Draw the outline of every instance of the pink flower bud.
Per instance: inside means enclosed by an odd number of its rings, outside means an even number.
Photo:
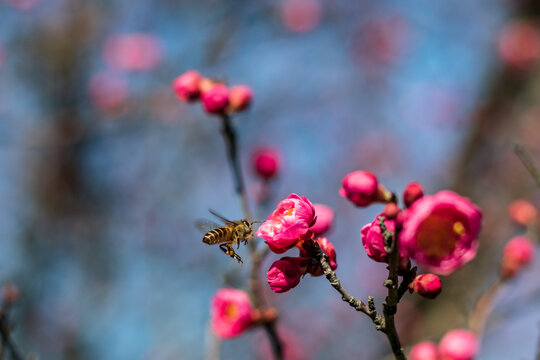
[[[308,232],[310,227],[315,223],[315,210],[312,204],[307,198],[299,196],[295,194],[290,194],[287,198],[279,203],[276,209],[259,228],[256,233],[258,237],[262,237],[273,252],[280,254],[297,245]]]
[[[275,177],[279,171],[281,167],[281,159],[280,152],[276,148],[268,147],[263,147],[265,148],[260,148],[254,152],[253,159],[253,166],[256,173],[262,178],[267,180],[271,179]]]
[[[401,210],[396,203],[392,202],[386,204],[383,213],[386,219],[392,220],[396,219]]]
[[[162,52],[161,45],[157,38],[151,34],[139,33],[126,34],[111,36],[106,42],[104,50],[104,56],[109,65],[125,70],[138,71],[150,70],[158,65],[162,59]]]
[[[538,217],[538,212],[534,205],[529,202],[525,200],[516,200],[511,203],[508,208],[508,212],[511,219],[517,223],[521,225],[528,225],[535,221]]]
[[[534,255],[534,246],[528,238],[523,236],[518,236],[510,240],[505,246],[501,269],[502,277],[506,279],[514,277],[521,269],[531,262]]]
[[[356,171],[347,175],[342,181],[342,188],[338,191],[341,196],[345,197],[357,206],[362,207],[366,207],[377,200],[378,192],[378,180],[372,173],[365,171]]]
[[[412,288],[415,292],[424,297],[429,299],[433,299],[437,297],[440,293],[442,289],[441,286],[441,282],[438,276],[429,273],[427,274],[423,274],[418,276],[414,279],[412,284]]]
[[[421,198],[424,194],[423,195],[423,190],[420,184],[416,182],[410,182],[406,187],[403,194],[403,200],[406,207],[410,207],[415,201]]]
[[[447,332],[440,342],[438,347],[439,353],[439,360],[472,360],[476,356],[478,349],[478,343],[474,334],[467,330],[458,329]]]
[[[306,267],[302,258],[298,257],[284,257],[273,263],[267,273],[267,281],[273,291],[279,293],[285,292],[298,285],[302,276],[306,274]]]
[[[20,293],[18,288],[15,284],[11,283],[6,283],[2,288],[2,302],[5,304],[11,304],[15,302],[19,299]]]
[[[230,89],[229,94],[229,112],[238,112],[244,110],[249,107],[252,101],[253,94],[250,88],[241,84],[240,86],[235,86]]]
[[[379,223],[378,215],[373,222],[364,226],[361,230],[361,237],[363,246],[368,256],[375,261],[380,262],[387,262],[387,254],[384,247],[384,239]],[[385,220],[385,225],[388,231],[393,232],[395,231],[395,220]],[[408,259],[404,252],[400,249],[400,263],[406,264],[408,263]]]
[[[333,210],[329,207],[325,205],[321,204],[313,204],[315,209],[316,219],[315,224],[309,229],[316,235],[320,235],[328,231],[332,224],[334,218],[334,214]]]
[[[191,70],[186,72],[179,76],[173,81],[172,86],[178,98],[183,101],[188,102],[193,101],[199,98],[200,94],[200,87],[201,75],[196,70]]]
[[[531,68],[540,58],[540,33],[532,22],[518,20],[520,21],[514,21],[504,27],[499,36],[498,41],[498,51],[501,58],[508,66],[524,70]]]
[[[427,267],[434,273],[446,275],[456,270],[475,257],[478,244],[478,235],[481,225],[482,214],[479,208],[468,199],[450,191],[442,191],[434,195],[422,197],[413,203],[411,207],[404,211],[404,218],[399,240],[400,246],[407,254],[419,264]]]
[[[108,112],[120,109],[126,104],[128,96],[127,86],[125,80],[121,77],[112,73],[100,72],[92,76],[88,88],[88,93],[90,100],[95,107],[105,112]]]
[[[432,342],[422,342],[415,345],[411,350],[409,354],[409,360],[438,360],[437,355],[437,345]]]
[[[208,91],[202,92],[202,98],[203,106],[207,112],[215,114],[219,114],[224,112],[227,107],[229,103],[229,91],[226,85],[217,83],[212,86]]]
[[[211,326],[216,335],[222,338],[231,338],[239,335],[252,325],[252,315],[253,309],[248,296],[245,292],[240,290],[227,288],[219,290],[214,296],[211,303]]]

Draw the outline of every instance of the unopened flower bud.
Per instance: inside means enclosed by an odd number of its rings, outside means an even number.
[[[316,235],[320,235],[328,231],[332,224],[334,218],[334,214],[333,210],[329,207],[325,205],[321,204],[313,204],[315,209],[316,219],[315,224],[309,229]]]
[[[458,329],[447,332],[440,342],[438,347],[439,353],[439,360],[473,360],[478,351],[478,343],[474,334],[467,330]]]
[[[274,292],[280,293],[285,292],[298,285],[302,276],[305,275],[306,270],[306,266],[303,265],[304,260],[299,257],[284,257],[272,264],[267,274],[267,281]]]
[[[410,207],[414,201],[418,200],[419,199],[423,196],[423,190],[420,184],[416,182],[410,182],[406,187],[403,194],[403,200],[406,207]]]
[[[238,112],[244,110],[249,107],[252,101],[253,94],[250,88],[244,85],[239,86],[235,86],[230,89],[229,94],[229,110],[232,114],[232,112]]]
[[[393,202],[390,202],[385,205],[385,206],[383,213],[386,219],[392,220],[396,219],[396,218],[400,211],[400,209],[397,205],[397,204]]]
[[[437,352],[438,352],[436,343],[430,342],[422,342],[415,345],[411,350],[409,354],[409,360],[437,360]]]
[[[204,109],[208,112],[214,114],[219,114],[224,112],[227,107],[229,103],[229,91],[226,85],[220,84],[215,84],[207,91],[202,93],[202,100]]]
[[[441,282],[438,276],[433,274],[429,273],[427,274],[423,274],[416,277],[413,281],[412,285],[412,289],[420,295],[426,298],[433,299],[439,295],[442,289],[441,286]]]
[[[366,207],[368,206],[377,200],[379,192],[378,180],[371,172],[363,171],[356,171],[347,175],[342,181],[342,188],[338,191],[341,196],[345,197],[358,207]]]
[[[510,218],[518,224],[523,225],[528,225],[535,221],[538,217],[538,212],[534,205],[529,202],[525,200],[515,200],[508,206],[508,211]]]
[[[199,72],[192,70],[190,70],[181,75],[174,80],[172,86],[178,98],[184,101],[188,102],[193,101],[199,98],[200,94],[200,88],[199,86],[201,79]]]
[[[534,253],[534,247],[530,240],[523,236],[518,236],[510,240],[505,246],[501,268],[501,275],[505,280],[513,277],[532,260]]]
[[[263,147],[265,148],[260,148],[254,152],[253,159],[253,166],[256,173],[258,175],[262,178],[268,180],[274,178],[278,173],[281,167],[281,159],[280,152],[276,148],[268,147]]]
[[[199,88],[201,95],[209,91],[214,85],[218,84],[217,82],[210,78],[201,78],[200,82],[199,83]]]

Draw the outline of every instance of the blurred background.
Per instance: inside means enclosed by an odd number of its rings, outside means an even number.
[[[530,176],[512,151],[512,142],[521,142],[536,159],[540,159],[540,73],[536,63],[540,57],[539,2],[532,0],[427,1],[265,0],[259,1],[173,0],[0,0],[0,281],[16,283],[22,295],[11,316],[17,327],[12,336],[23,351],[37,353],[41,359],[202,359],[212,338],[208,335],[209,301],[219,287],[244,286],[250,264],[240,266],[215,248],[204,245],[193,224],[196,218],[208,218],[209,207],[232,219],[242,218],[225,152],[219,119],[206,115],[200,106],[180,103],[171,88],[171,81],[186,70],[197,69],[204,75],[250,86],[255,94],[253,108],[234,118],[249,194],[255,194],[260,184],[251,170],[251,153],[260,146],[273,146],[282,153],[283,166],[267,204],[254,211],[263,220],[280,200],[294,192],[334,208],[336,219],[328,238],[335,244],[342,283],[356,297],[384,299],[385,266],[368,260],[360,241],[360,228],[383,209],[380,205],[360,210],[338,195],[341,178],[358,168],[374,172],[388,188],[399,193],[409,181],[420,181],[428,194],[450,187],[482,206],[485,218],[478,258],[452,276],[443,278],[444,293],[436,300],[425,302],[412,295],[401,305],[398,327],[406,346],[423,339],[438,340],[449,328],[464,327],[475,300],[496,277],[502,246],[510,237],[525,231],[511,224],[506,211],[509,202],[522,197],[537,204],[540,197]],[[365,316],[353,312],[323,278],[305,278],[297,288],[284,294],[265,293],[281,314],[279,329],[287,341],[289,359],[379,359],[389,355],[386,340]],[[479,359],[533,359],[539,337],[540,305],[537,262],[503,290],[487,325]],[[221,344],[222,359],[270,359],[269,349],[261,329]],[[264,272],[279,256],[271,254],[263,265]]]

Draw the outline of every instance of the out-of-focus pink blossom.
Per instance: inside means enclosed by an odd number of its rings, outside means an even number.
[[[423,274],[419,275],[413,280],[412,287],[413,290],[420,295],[426,298],[433,299],[439,295],[442,289],[441,284],[439,277],[430,273],[426,273],[428,274]]]
[[[228,87],[222,84],[217,83],[210,87],[210,89],[202,93],[202,100],[204,109],[208,112],[217,114],[224,113],[229,103],[229,92]]]
[[[226,288],[218,291],[214,296],[211,303],[211,326],[216,335],[222,338],[231,338],[239,335],[252,325],[252,313],[253,309],[248,296],[245,292],[237,289]]]
[[[304,260],[299,257],[285,257],[273,263],[267,273],[267,281],[273,291],[279,293],[285,292],[298,285],[302,276],[306,274],[306,266]]]
[[[530,263],[534,255],[534,246],[528,238],[524,236],[518,236],[511,239],[505,246],[504,251],[501,268],[501,276],[506,279],[514,277],[521,269]]]
[[[535,206],[528,201],[521,199],[513,201],[509,206],[508,211],[509,215],[512,220],[521,225],[528,225],[534,222],[538,217],[538,212]]]
[[[200,90],[199,86],[201,79],[200,73],[194,70],[191,70],[186,72],[179,76],[173,81],[172,86],[178,98],[183,101],[188,102],[193,101],[199,98],[200,94]]]
[[[536,64],[540,57],[540,33],[536,27],[531,22],[520,20],[507,24],[502,30],[499,35],[498,42],[498,51],[502,61],[509,66],[521,69],[527,69]]]
[[[91,103],[97,108],[105,112],[117,110],[125,106],[128,96],[128,92],[126,83],[124,79],[113,73],[102,72],[95,74],[91,77],[88,88],[88,92]]]
[[[319,24],[322,10],[321,5],[319,0],[282,0],[281,7],[281,19],[285,27],[289,30],[295,32],[308,32],[314,29]]]
[[[315,209],[316,219],[315,224],[309,229],[316,235],[320,235],[328,231],[332,224],[334,218],[334,214],[333,210],[329,207],[325,205],[321,204],[313,204]]]
[[[2,302],[5,304],[11,304],[15,302],[19,299],[20,293],[19,289],[15,284],[11,283],[6,283],[2,288]]]
[[[257,232],[257,236],[263,238],[273,252],[280,254],[295,246],[308,232],[310,227],[315,223],[315,210],[312,204],[307,198],[299,196],[295,194],[290,194],[287,198],[279,203],[276,209],[259,228]]]
[[[5,2],[14,8],[20,11],[28,11],[33,9],[34,8],[39,4],[40,0],[5,0]]]
[[[130,33],[132,34],[116,35],[112,36],[106,41],[104,49],[104,56],[107,63],[111,66],[125,70],[134,71],[143,71],[155,68],[162,61],[162,50],[159,40],[153,35],[142,33]]]
[[[278,149],[273,147],[262,147],[255,150],[253,154],[253,166],[255,173],[264,179],[268,180],[273,178],[279,173],[281,166],[281,155]]]
[[[234,86],[230,89],[229,94],[229,112],[233,113],[245,110],[247,108],[251,105],[253,94],[252,90],[248,86],[242,85]]]
[[[423,197],[413,203],[411,207],[404,212],[403,228],[399,235],[400,247],[407,251],[408,255],[419,264],[427,267],[435,273],[446,275],[456,270],[475,257],[478,244],[478,235],[480,230],[482,217],[481,210],[468,199],[450,191],[442,191],[434,195]]]
[[[459,329],[448,331],[441,340],[438,347],[439,352],[439,356],[438,360],[473,360],[478,351],[478,342],[474,334],[467,330]]]
[[[379,191],[379,186],[377,178],[370,172],[364,171],[356,171],[347,175],[342,181],[342,188],[338,191],[341,196],[345,197],[357,206],[362,207],[368,206],[377,200]]]
[[[363,246],[368,256],[375,261],[380,262],[388,262],[387,254],[384,248],[384,238],[382,234],[382,231],[379,225],[379,221],[378,217],[384,215],[381,214],[375,218],[372,223],[364,225],[361,230],[361,237]],[[395,232],[395,221],[386,219],[384,222],[387,230],[391,232]],[[400,262],[406,263],[408,259],[401,247],[399,250],[400,254]]]
[[[411,350],[409,354],[409,360],[438,360],[437,353],[438,353],[437,346],[434,342],[420,342],[414,346]]]
[[[406,207],[410,207],[413,203],[415,201],[419,199],[423,196],[423,190],[420,184],[416,182],[412,182],[408,184],[404,190],[403,195],[403,200],[405,204]]]

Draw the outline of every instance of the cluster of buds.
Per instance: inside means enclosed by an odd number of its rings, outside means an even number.
[[[455,329],[446,333],[439,343],[439,344],[432,342],[423,342],[419,343],[412,348],[409,354],[409,360],[473,360],[478,351],[478,342],[476,336],[468,330],[460,329]]]
[[[275,320],[277,316],[275,309],[269,308],[262,311],[255,309],[252,305],[247,293],[239,289],[227,288],[219,290],[214,296],[212,300],[210,309],[211,317],[210,321],[213,332],[219,337],[223,339],[232,338],[236,337],[257,324],[271,322]]]
[[[258,229],[257,236],[261,237],[274,253],[281,254],[295,247],[299,249],[299,257],[284,257],[272,264],[267,274],[267,280],[272,290],[279,293],[287,291],[297,286],[302,278],[307,274],[314,276],[319,276],[323,274],[320,264],[311,256],[311,250],[314,246],[318,246],[326,254],[329,266],[334,270],[337,268],[336,253],[333,245],[326,237],[319,237],[330,228],[333,217],[333,211],[327,206],[320,204],[313,205],[307,198],[292,194],[279,203],[276,209]]]
[[[369,257],[378,262],[388,262],[388,256],[385,250],[384,238],[379,219],[383,216],[386,230],[394,234],[398,233],[398,245],[401,270],[407,269],[410,258],[419,264],[438,274],[446,275],[456,270],[475,257],[478,244],[477,237],[480,229],[481,213],[478,207],[465,198],[451,191],[441,191],[435,195],[425,196],[421,186],[414,182],[406,186],[402,196],[405,209],[400,209],[395,195],[391,194],[381,185],[373,174],[365,171],[357,171],[345,176],[340,193],[348,198],[355,205],[364,207],[376,202],[386,201],[385,210],[372,222],[361,229],[362,243]]]
[[[172,86],[178,98],[185,102],[193,102],[201,99],[203,107],[208,113],[215,114],[230,114],[242,111],[249,107],[251,103],[253,95],[251,89],[244,85],[240,85],[229,88],[224,83],[208,78],[202,77],[198,71],[191,70],[182,74],[173,81]]]

